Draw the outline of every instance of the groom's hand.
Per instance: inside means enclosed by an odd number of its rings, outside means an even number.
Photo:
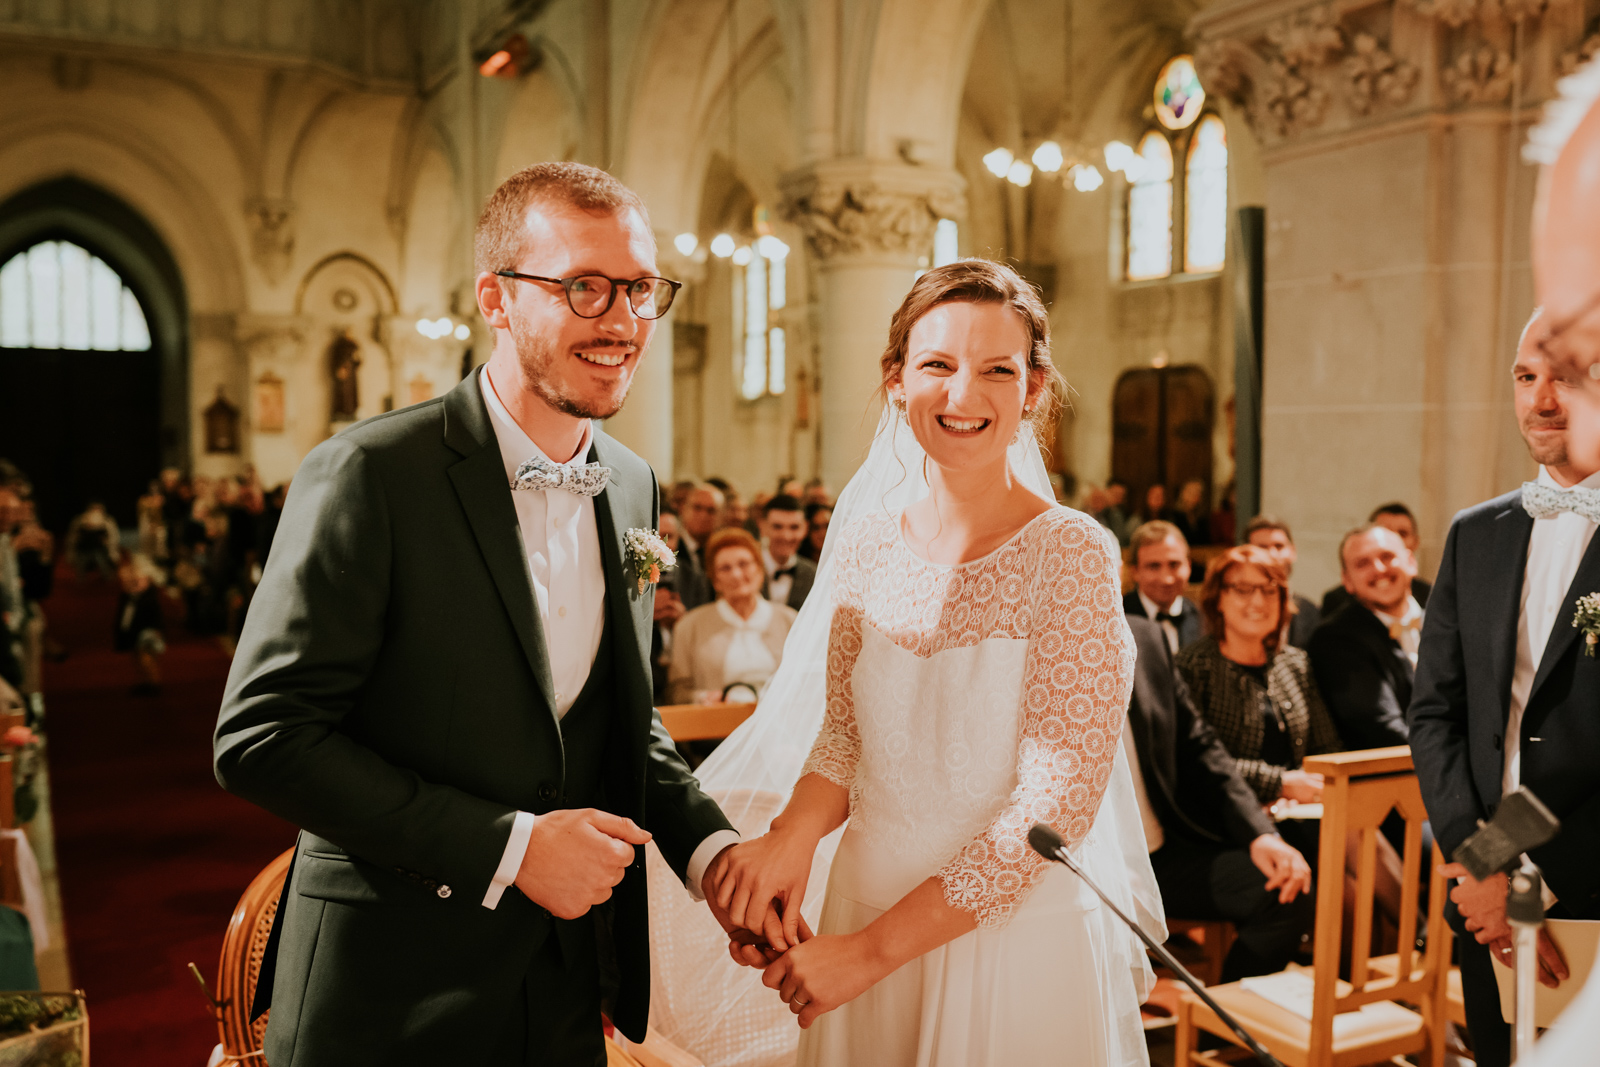
[[[634,847],[651,841],[651,835],[626,818],[595,809],[560,809],[537,817],[514,884],[532,901],[560,919],[578,919],[594,906],[609,899],[635,857]]]

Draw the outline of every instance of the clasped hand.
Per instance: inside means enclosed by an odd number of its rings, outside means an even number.
[[[629,819],[597,809],[559,809],[537,817],[514,884],[532,901],[559,918],[574,919],[586,914],[590,908],[609,899],[635,858],[635,847],[649,842],[652,836]]]
[[[777,991],[805,1029],[822,1014],[852,1000],[881,977],[868,940],[860,934],[815,937],[800,913],[817,844],[801,835],[775,831],[722,852],[708,871],[705,886],[708,899],[728,927],[730,956],[738,963],[763,970],[763,984]]]
[[[1509,968],[1514,962],[1513,933],[1506,916],[1507,876],[1503,873],[1497,873],[1482,881],[1473,878],[1462,864],[1450,863],[1439,870],[1446,879],[1459,879],[1459,883],[1449,892],[1463,918],[1465,927],[1479,943],[1490,946],[1492,956]],[[1538,940],[1539,982],[1550,988],[1555,988],[1570,975],[1559,949],[1549,937],[1545,928],[1541,927]]]

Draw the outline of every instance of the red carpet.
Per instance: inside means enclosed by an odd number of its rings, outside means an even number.
[[[239,896],[258,870],[294,841],[294,828],[220,789],[211,772],[211,737],[228,667],[226,655],[214,640],[183,635],[178,606],[165,598],[169,650],[163,661],[164,689],[158,698],[133,698],[128,689],[137,679],[132,658],[110,649],[116,593],[110,583],[79,587],[63,572],[46,607],[53,636],[71,651],[66,662],[47,665],[44,682],[58,862],[73,982],[87,992],[96,1067],[203,1067],[218,1037],[215,1024],[186,965],[193,960],[214,981],[223,932]]]

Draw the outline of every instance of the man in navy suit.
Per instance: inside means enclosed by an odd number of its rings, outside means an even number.
[[[1600,590],[1600,545],[1593,538],[1600,515],[1600,462],[1581,459],[1567,447],[1571,384],[1540,350],[1548,325],[1537,312],[1524,332],[1513,370],[1515,410],[1530,453],[1540,465],[1539,478],[1522,489],[1459,513],[1451,527],[1423,628],[1415,690],[1409,713],[1411,746],[1429,817],[1442,851],[1448,857],[1495,809],[1505,792],[1527,785],[1562,820],[1561,832],[1552,842],[1530,852],[1554,898],[1548,916],[1600,920],[1600,713],[1600,659],[1588,656],[1573,621],[1577,599]],[[1445,876],[1458,879],[1447,914],[1461,938],[1460,958],[1467,1018],[1479,1067],[1509,1063],[1509,1029],[1501,1018],[1493,967],[1512,962],[1511,932],[1505,918],[1506,876],[1475,882],[1459,864],[1449,864]],[[1558,952],[1541,934],[1540,963],[1547,986],[1568,975]]]
[[[1415,665],[1424,613],[1410,590],[1416,571],[1415,559],[1400,536],[1384,526],[1370,524],[1347,533],[1339,546],[1344,587],[1351,597],[1342,608],[1316,628],[1307,646],[1318,687],[1341,737],[1350,749],[1364,749],[1406,744],[1410,738],[1405,716],[1412,697]]]
[[[1147,618],[1159,624],[1172,653],[1204,636],[1203,621],[1196,605],[1182,594],[1191,572],[1188,543],[1177,526],[1162,520],[1152,520],[1135,529],[1130,541],[1135,589],[1124,596],[1124,611],[1126,616]]]

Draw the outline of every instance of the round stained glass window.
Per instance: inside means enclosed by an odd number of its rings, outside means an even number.
[[[1193,124],[1201,114],[1206,95],[1196,72],[1192,56],[1180,55],[1168,61],[1158,77],[1154,93],[1154,103],[1156,115],[1161,124],[1170,130],[1181,130]]]

